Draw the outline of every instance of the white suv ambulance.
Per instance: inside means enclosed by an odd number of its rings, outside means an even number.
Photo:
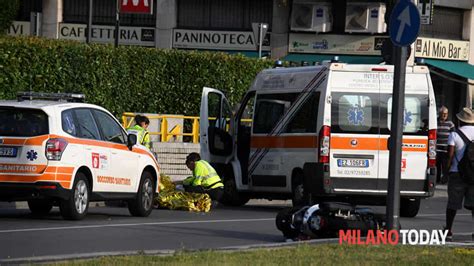
[[[389,158],[388,140],[390,132],[393,75],[394,67],[387,65],[351,65],[340,63],[334,63],[319,66],[267,69],[259,73],[241,102],[240,107],[233,117],[226,99],[220,91],[210,88],[203,88],[200,116],[201,148],[201,157],[213,164],[225,183],[224,203],[231,205],[245,204],[250,198],[293,199],[294,205],[307,204],[309,196],[316,202],[337,200],[360,204],[384,205],[386,200]],[[420,199],[433,196],[436,159],[436,109],[433,89],[428,68],[424,66],[407,67],[401,180],[401,216],[415,216],[419,210]]]
[[[148,216],[153,208],[153,200],[159,179],[159,167],[154,157],[146,147],[137,144],[136,135],[128,135],[117,120],[105,109],[95,105],[76,102],[82,100],[84,95],[74,94],[19,93],[17,101],[0,101],[0,201],[18,201],[27,200],[30,210],[35,214],[44,214],[49,212],[53,205],[58,205],[62,216],[67,219],[76,220],[83,218],[88,210],[89,202],[107,200],[127,200],[130,213],[135,216]]]

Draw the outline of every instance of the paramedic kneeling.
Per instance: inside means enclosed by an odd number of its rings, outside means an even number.
[[[183,186],[186,192],[205,193],[209,194],[212,200],[220,200],[224,192],[223,188],[224,186],[221,180],[216,171],[209,163],[204,160],[201,160],[199,153],[190,153],[186,158],[186,166],[192,171],[193,175],[183,180]]]

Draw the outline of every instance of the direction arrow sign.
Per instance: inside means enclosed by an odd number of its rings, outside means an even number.
[[[418,36],[420,28],[420,15],[417,7],[411,2],[407,0],[400,0],[395,6],[392,12],[390,19],[390,24],[389,31],[391,40],[395,45],[400,46],[407,46],[414,42]]]

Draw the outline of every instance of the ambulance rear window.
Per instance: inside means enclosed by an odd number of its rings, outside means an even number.
[[[335,133],[378,133],[378,100],[379,96],[378,94],[364,93],[332,93],[332,126],[331,131]]]
[[[374,93],[337,92],[332,93],[331,132],[336,133],[376,134],[390,135],[392,100],[392,95],[381,93],[382,94]],[[405,94],[405,102],[404,115],[402,119],[403,125],[403,134],[408,135],[427,135],[428,129],[429,108],[428,107],[428,94]]]
[[[7,107],[0,107],[0,136],[28,137],[43,135],[49,133],[48,117],[43,111],[34,109],[19,108]]]
[[[403,133],[409,135],[426,135],[429,129],[428,120],[429,116],[428,99],[428,95],[408,95],[408,93],[405,97],[405,107],[403,111],[403,118],[401,118],[403,123]],[[392,110],[392,95],[381,94],[381,100],[384,104],[381,104],[381,124],[383,121],[383,125],[381,125],[381,132],[386,134],[390,133]]]

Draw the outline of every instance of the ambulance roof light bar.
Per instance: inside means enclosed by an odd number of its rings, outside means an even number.
[[[17,95],[17,99],[20,103],[20,101],[30,100],[43,100],[56,101],[77,102],[84,102],[85,100],[85,96],[84,94],[72,93],[55,93],[33,92],[18,92]]]

